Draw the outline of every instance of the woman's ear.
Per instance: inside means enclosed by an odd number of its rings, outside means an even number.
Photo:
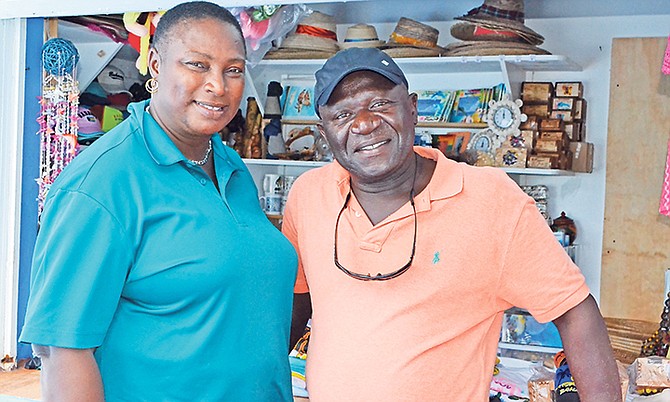
[[[151,77],[157,77],[159,73],[160,61],[160,57],[156,49],[153,46],[149,48],[148,57],[148,71]]]

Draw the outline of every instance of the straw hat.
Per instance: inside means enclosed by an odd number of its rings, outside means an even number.
[[[451,43],[447,46],[443,55],[446,56],[480,56],[503,55],[518,55],[541,54],[549,54],[551,53],[536,46],[525,43],[512,42],[490,41],[463,41]]]
[[[340,47],[343,49],[354,47],[368,48],[369,47],[381,47],[386,42],[379,40],[377,32],[374,26],[366,24],[358,24],[351,26],[347,29],[344,41],[340,43]]]
[[[469,11],[465,16],[455,18],[466,23],[452,26],[451,33],[455,38],[468,41],[483,40],[514,41],[525,42],[535,46],[543,43],[544,37],[524,25],[525,19],[523,0],[485,0],[482,5]]]
[[[285,38],[278,49],[267,53],[265,58],[286,58],[290,59],[311,58],[327,58],[336,53],[339,49],[336,33],[336,25],[334,19],[330,16],[317,11],[314,11],[305,17],[297,24],[296,29]]]
[[[401,17],[390,37],[382,49],[392,57],[410,57],[439,56],[445,49],[437,45],[439,31],[431,26],[403,17]]]

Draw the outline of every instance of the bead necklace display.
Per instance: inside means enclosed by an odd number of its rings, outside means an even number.
[[[650,337],[644,341],[641,350],[641,356],[658,356],[667,357],[670,344],[670,293],[667,294],[659,325],[659,329]]]
[[[40,146],[40,173],[36,181],[39,187],[38,198],[38,217],[41,213],[48,191],[51,185],[63,169],[76,155],[78,148],[77,138],[78,128],[77,117],[79,102],[79,95],[78,84],[76,80],[76,65],[79,59],[78,52],[72,42],[58,38],[48,40],[43,46],[42,51],[43,74],[42,95],[39,99],[40,107],[40,115],[37,120],[39,124]]]

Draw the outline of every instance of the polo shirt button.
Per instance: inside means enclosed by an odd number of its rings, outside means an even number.
[[[200,181],[201,185],[204,185],[202,186],[206,185],[206,181],[207,183],[206,179],[201,179]]]
[[[361,215],[359,211],[355,211],[355,215],[356,217],[360,217]]]

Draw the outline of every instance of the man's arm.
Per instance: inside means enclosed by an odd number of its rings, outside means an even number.
[[[71,401],[94,402],[104,402],[104,392],[100,372],[93,354],[94,349],[75,349],[33,345],[33,351],[41,360],[41,378],[42,400],[49,402]]]
[[[312,313],[310,293],[294,293],[293,311],[290,338],[289,352],[304,333],[305,327]]]
[[[590,294],[585,300],[553,321],[559,330],[569,367],[574,378],[581,402],[620,402],[622,398],[617,366],[604,322],[594,298]]]

